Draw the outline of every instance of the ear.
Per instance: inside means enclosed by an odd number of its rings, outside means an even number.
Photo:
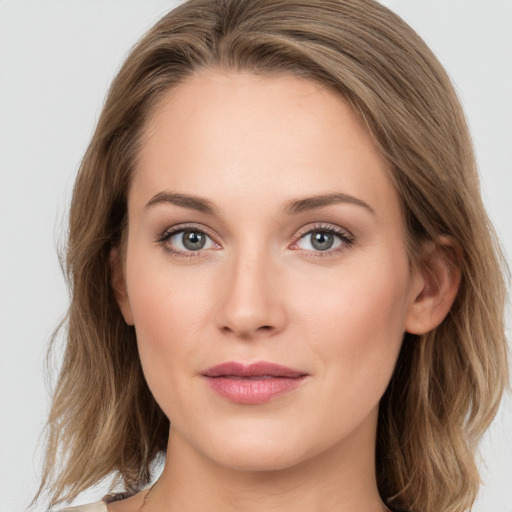
[[[461,277],[460,267],[461,251],[457,244],[450,238],[442,236],[437,245],[431,242],[425,243],[421,267],[417,272],[413,284],[413,294],[406,319],[405,331],[412,334],[425,334],[439,325],[447,315],[456,297],[460,283]]]
[[[111,268],[111,285],[118,305],[127,325],[134,325],[133,316],[127,290],[121,254],[119,247],[114,247],[110,250],[109,260]]]

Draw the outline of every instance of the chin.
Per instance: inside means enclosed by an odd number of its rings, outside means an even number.
[[[312,441],[303,438],[301,442],[300,436],[290,436],[290,431],[279,433],[270,428],[262,428],[257,430],[249,429],[238,433],[231,431],[229,437],[222,435],[213,437],[208,445],[203,444],[203,453],[212,460],[228,469],[249,472],[261,472],[283,470],[295,466],[313,455],[304,449]]]
[[[248,449],[229,452],[216,457],[216,462],[227,469],[243,472],[265,472],[285,470],[295,466],[304,460],[296,452],[277,451],[274,449],[260,449]]]

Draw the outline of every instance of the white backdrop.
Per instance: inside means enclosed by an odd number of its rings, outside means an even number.
[[[48,396],[43,375],[43,362],[48,338],[66,308],[67,295],[57,258],[56,248],[61,239],[70,192],[79,162],[90,137],[109,83],[129,49],[146,29],[176,3],[170,0],[0,0],[0,512],[20,512],[26,508],[37,487],[40,463],[39,436],[48,406]],[[512,0],[382,0],[405,18],[430,44],[453,78],[465,107],[475,141],[481,172],[484,198],[508,254],[512,254],[512,207],[509,200],[512,190]],[[482,475],[485,481],[473,512],[512,512],[512,400],[507,396],[497,419],[482,445]],[[102,489],[81,498],[80,502],[100,498]]]

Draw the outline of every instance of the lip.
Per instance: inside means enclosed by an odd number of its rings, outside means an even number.
[[[226,362],[210,368],[202,374],[210,388],[221,396],[235,403],[253,405],[265,403],[281,395],[290,392],[300,386],[307,374],[295,369],[273,363],[263,361],[246,365],[238,362]]]

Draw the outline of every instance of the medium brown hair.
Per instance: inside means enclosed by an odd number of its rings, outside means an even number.
[[[340,93],[363,119],[392,170],[392,179],[402,203],[411,265],[421,265],[419,246],[429,239],[459,266],[463,278],[452,310],[439,327],[421,337],[406,334],[395,371],[380,406],[376,455],[378,489],[388,506],[419,512],[459,512],[472,506],[480,481],[474,458],[478,440],[495,415],[507,378],[507,353],[503,322],[505,293],[500,250],[481,201],[472,145],[462,110],[446,72],[419,36],[395,14],[373,0],[189,0],[162,18],[133,49],[112,84],[95,132],[79,169],[70,211],[66,268],[72,298],[65,324],[67,335],[65,352],[49,418],[47,454],[41,490],[49,487],[51,504],[70,499],[110,474],[133,491],[150,481],[152,460],[166,449],[169,422],[150,394],[140,366],[134,329],[124,322],[111,289],[110,249],[120,244],[126,226],[127,194],[145,123],[164,93],[201,69],[216,68],[262,74],[289,73],[322,83]],[[441,243],[449,238],[456,255]]]

